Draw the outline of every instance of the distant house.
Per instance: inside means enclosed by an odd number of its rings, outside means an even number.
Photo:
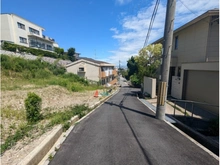
[[[170,73],[169,84],[169,88],[168,93],[172,96],[178,99],[198,101],[215,105],[219,105],[219,9],[214,9],[208,11],[174,31],[173,38],[173,45],[171,55]],[[163,43],[163,38],[162,38],[152,44]],[[218,114],[218,108],[211,108],[211,110]]]
[[[112,85],[117,83],[117,77],[116,79],[117,73],[117,72],[114,65],[106,62],[94,60],[94,59],[82,57],[77,57],[77,61],[74,62],[67,65],[66,66],[67,72],[73,73],[79,75],[79,76],[89,80],[100,82],[103,86],[104,85],[108,83]]]
[[[1,14],[1,43],[5,41],[24,46],[29,47],[35,48],[52,51],[54,47],[58,47],[58,45],[53,38],[48,37],[44,35],[43,34],[44,28],[29,21],[17,15],[13,14]]]

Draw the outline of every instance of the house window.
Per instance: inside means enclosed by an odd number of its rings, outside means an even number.
[[[29,26],[29,30],[31,33],[39,35],[39,31],[34,29],[30,27]]]
[[[30,41],[29,39],[29,43],[30,47],[35,47],[36,45],[36,41],[31,39]]]
[[[23,43],[27,44],[27,39],[22,37],[19,37],[20,41],[20,43]]]
[[[25,30],[25,25],[21,23],[17,22],[18,26],[18,28]]]
[[[178,36],[175,37],[175,42],[174,49],[177,50],[178,48]]]
[[[47,50],[52,50],[52,46],[51,45],[47,45]]]
[[[79,70],[80,72],[84,72],[84,67],[80,67]]]
[[[43,49],[45,49],[45,44],[43,42],[41,45],[42,50]]]

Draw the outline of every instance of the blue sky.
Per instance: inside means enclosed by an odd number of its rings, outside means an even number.
[[[60,47],[67,51],[68,48],[73,47],[81,54],[81,57],[87,57],[112,63],[118,66],[120,60],[122,66],[126,66],[128,59],[133,55],[137,55],[139,50],[143,47],[152,14],[156,0],[75,0],[40,0],[36,1],[32,0],[1,0],[1,13],[14,13],[36,24],[41,26],[45,29],[44,34],[54,39],[58,43]],[[175,28],[176,28],[188,22],[208,10],[215,8],[219,8],[219,0],[177,0],[175,19]],[[160,0],[160,3],[148,44],[162,37],[164,32],[164,26],[167,0]]]

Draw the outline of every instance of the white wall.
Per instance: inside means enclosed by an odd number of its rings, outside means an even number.
[[[74,74],[78,74],[78,70],[80,67],[84,67],[85,73],[85,78],[90,79],[88,80],[99,81],[99,67],[90,63],[89,63],[85,61],[81,62],[83,61],[79,62],[77,64],[77,62],[73,65],[70,64],[66,69],[67,69],[67,72],[74,73]]]
[[[201,20],[196,23],[189,26],[179,31],[174,33],[173,38],[173,42],[172,57],[178,57],[176,65],[179,66],[183,63],[201,62],[205,62],[206,60],[206,52],[208,36],[209,28],[209,17],[206,18]],[[174,50],[175,42],[175,37],[178,36],[178,46],[177,50]]]
[[[155,98],[156,96],[156,79],[155,79],[148,77],[144,77],[143,91],[144,95],[145,93],[150,94],[151,98]]]
[[[214,22],[210,24],[209,36],[208,38],[207,49],[207,53],[206,53],[207,55],[206,60],[210,62],[211,61],[219,61],[219,24],[216,22]]]
[[[15,42],[14,36],[14,32],[11,18],[8,14],[5,14],[1,15],[1,40],[9,41],[14,42]]]
[[[36,37],[40,37],[37,40],[40,42],[45,44],[46,45],[44,46],[49,45],[52,47],[53,47],[53,42],[48,40],[43,39],[43,34],[42,34],[44,29],[41,27],[35,24],[16,15],[12,14],[1,14],[1,40],[10,41],[23,46],[29,47],[30,38],[31,39],[35,39],[36,41]],[[30,32],[29,27],[30,27],[38,31],[39,31],[39,36],[38,34],[34,34]],[[27,43],[21,43],[20,41],[20,37],[26,38],[27,39]],[[22,29],[18,27],[18,22],[24,25],[25,25],[25,29]],[[48,36],[47,39],[49,39]],[[40,38],[42,39],[39,39]],[[58,47],[58,44],[57,45]]]
[[[176,76],[172,76],[172,83],[171,96],[177,99],[181,99],[181,84],[180,77]]]

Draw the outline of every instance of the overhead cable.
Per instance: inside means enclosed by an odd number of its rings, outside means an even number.
[[[146,45],[147,47],[147,45],[149,38],[151,30],[153,26],[154,21],[156,16],[158,7],[160,2],[160,0],[157,0],[155,5],[153,13],[151,19],[150,24],[148,30],[148,31],[144,44],[143,49]]]

